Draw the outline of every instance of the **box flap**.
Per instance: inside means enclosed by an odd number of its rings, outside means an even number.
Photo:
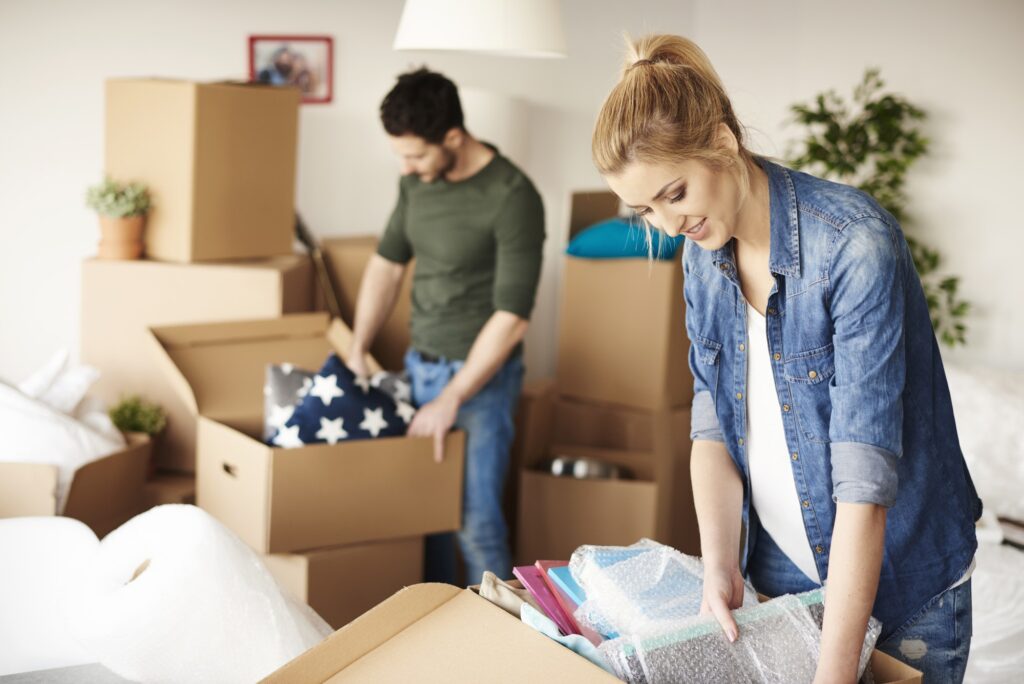
[[[174,389],[193,413],[226,422],[251,421],[259,419],[263,413],[263,389],[266,365],[276,363],[292,363],[297,367],[315,371],[321,367],[332,347],[332,341],[344,346],[335,349],[344,359],[351,334],[340,320],[331,323],[327,314],[321,313],[295,314],[275,319],[192,325],[162,326],[150,328],[155,354]]]
[[[582,658],[525,625],[519,620],[470,592],[449,585],[423,584],[404,589],[263,680],[270,683],[372,681],[463,682],[512,682],[519,684],[525,681],[597,682],[617,680]]]
[[[129,433],[125,449],[100,459],[88,463],[77,470],[70,487],[63,515],[80,520],[88,525],[100,539],[143,510],[144,491],[151,450],[151,441],[148,435],[141,433]]]
[[[595,223],[619,215],[620,201],[616,194],[606,190],[599,191],[573,192],[571,200],[571,208],[568,240],[571,240],[577,233]]]

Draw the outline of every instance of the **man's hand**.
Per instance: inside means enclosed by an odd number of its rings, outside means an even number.
[[[441,464],[444,457],[444,442],[447,434],[455,423],[460,405],[460,401],[452,394],[448,392],[442,392],[437,398],[421,407],[417,412],[408,430],[408,435],[421,437],[434,436],[434,461]]]
[[[355,374],[357,378],[368,378],[370,375],[365,359],[365,354],[361,351],[355,348],[350,351],[346,365]]]

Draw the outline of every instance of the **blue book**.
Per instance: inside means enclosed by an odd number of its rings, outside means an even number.
[[[582,604],[586,598],[585,592],[572,577],[568,566],[561,566],[548,568],[548,575],[564,594],[578,606]]]

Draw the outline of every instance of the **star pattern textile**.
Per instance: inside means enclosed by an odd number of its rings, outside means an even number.
[[[277,446],[292,447],[318,443],[336,444],[342,441],[404,435],[414,412],[412,406],[405,402],[396,403],[391,396],[366,379],[358,379],[336,354],[332,353],[308,385],[308,392],[298,402],[291,415],[268,442]]]

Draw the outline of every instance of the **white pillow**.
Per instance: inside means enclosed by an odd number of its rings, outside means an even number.
[[[1024,520],[1024,409],[1024,373],[950,363],[946,363],[945,368],[950,389],[960,443],[975,485],[986,509],[993,511],[998,515]]]

